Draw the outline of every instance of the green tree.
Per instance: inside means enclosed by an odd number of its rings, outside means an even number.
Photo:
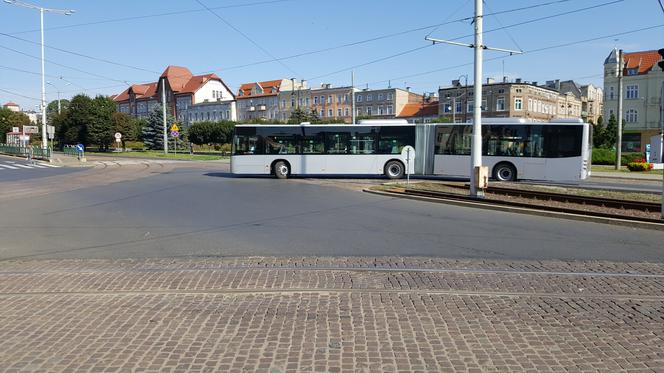
[[[15,112],[7,108],[2,107],[4,108],[0,108],[0,133],[2,137],[0,140],[0,142],[4,142],[6,133],[11,131],[13,127],[19,127],[19,131],[22,126],[31,125],[30,119],[26,114],[19,112]]]
[[[97,96],[92,102],[92,111],[91,119],[87,125],[87,136],[88,144],[94,144],[98,145],[100,150],[107,151],[114,141],[114,136],[115,129],[112,115],[116,110],[116,106],[114,102],[111,98],[104,96]]]
[[[157,104],[150,113],[146,124],[142,129],[142,133],[141,137],[146,148],[153,150],[158,150],[163,149],[164,144],[163,139],[163,121],[162,108],[161,104]],[[166,120],[167,130],[172,126],[174,119],[168,108],[167,111],[167,116]]]
[[[50,118],[50,115],[59,113],[58,112],[58,100],[52,100],[47,106],[47,117]],[[61,99],[60,102],[61,112],[65,111],[69,107],[70,101],[67,99]]]
[[[113,133],[118,132],[122,135],[121,140],[122,148],[125,148],[126,141],[135,141],[139,138],[140,130],[138,120],[129,115],[125,113],[117,112],[112,113]]]
[[[58,124],[56,124],[56,137],[61,145],[70,144],[82,143],[87,145],[88,124],[92,122],[94,115],[93,100],[85,94],[80,94],[73,97],[67,110],[61,114],[63,117],[58,119]]]

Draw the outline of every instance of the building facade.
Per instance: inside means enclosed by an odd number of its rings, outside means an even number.
[[[439,109],[440,103],[436,100],[426,100],[426,98],[424,103],[410,103],[405,105],[401,111],[396,117],[398,119],[404,119],[411,123],[431,123],[439,117]]]
[[[572,95],[581,102],[581,119],[587,122],[597,123],[598,118],[602,115],[603,103],[603,92],[602,88],[596,87],[592,84],[584,85],[580,85],[572,80],[563,81],[557,80],[547,81],[545,87],[553,89],[564,95],[568,94]],[[566,106],[569,111],[574,111],[575,108],[571,108],[569,102],[565,103],[564,100],[559,100],[559,108],[564,110]],[[577,103],[575,99],[574,105]]]
[[[406,104],[422,104],[424,96],[399,88],[388,88],[373,90],[365,89],[355,93],[355,103],[356,115],[358,119],[366,118],[369,119],[392,119],[402,112]]]
[[[300,81],[285,79],[247,83],[241,85],[236,96],[238,108],[237,121],[244,122],[253,120],[272,121],[281,121],[279,97],[280,92],[285,91],[293,91],[302,90],[305,84],[305,81]]]
[[[651,137],[661,132],[661,113],[660,108],[662,97],[662,87],[664,80],[664,74],[656,63],[663,59],[656,50],[627,53],[623,53],[623,66],[618,65],[618,51],[614,49],[604,61],[604,121],[607,122],[612,115],[618,116],[618,69],[622,69],[623,77],[623,119],[625,123],[622,147],[623,151],[645,151],[645,144],[650,142]]]
[[[166,103],[178,122],[187,125],[189,118],[189,109],[203,103],[214,103],[222,107],[235,107],[235,97],[232,92],[216,74],[193,75],[188,68],[176,66],[168,66],[162,74],[157,82],[133,85],[113,98],[118,107],[118,111],[126,113],[139,118],[147,117],[154,107],[162,102],[162,91],[165,90],[166,98]],[[196,114],[201,109],[195,109]]]
[[[492,79],[488,79],[487,84],[483,84],[482,91],[482,101],[481,105],[484,117],[513,117],[524,118],[535,121],[547,121],[554,118],[581,118],[581,100],[570,94],[561,94],[554,89],[537,85],[537,82],[529,83],[518,79],[514,82],[505,81],[496,83]],[[448,120],[459,123],[471,121],[473,117],[474,105],[473,86],[454,86],[439,89],[439,115]]]
[[[329,84],[325,84],[320,88],[311,90],[311,102],[310,110],[316,113],[319,118],[323,121],[328,120],[343,120],[344,123],[352,123],[352,96],[353,88],[348,86],[344,87],[333,87]]]
[[[186,112],[186,121],[188,124],[203,121],[237,121],[237,115],[236,106],[234,101],[220,101],[203,102],[189,106]]]

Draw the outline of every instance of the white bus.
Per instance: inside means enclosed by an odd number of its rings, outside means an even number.
[[[230,171],[235,174],[272,174],[279,178],[286,178],[291,175],[384,175],[391,179],[402,178],[407,171],[413,175],[438,175],[468,177],[470,172],[470,148],[472,141],[472,124],[397,124],[386,121],[347,125],[236,125]],[[584,179],[590,174],[590,126],[579,121],[561,120],[543,123],[511,118],[500,119],[483,119],[482,133],[483,143],[483,165],[488,166],[493,178],[502,181],[522,179],[565,181]],[[416,150],[410,156],[403,150],[408,145]]]

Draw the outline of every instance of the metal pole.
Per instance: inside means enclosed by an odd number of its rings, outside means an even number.
[[[60,93],[61,92],[57,91],[58,99],[58,113],[60,116],[61,112],[61,108]]]
[[[356,124],[356,112],[355,103],[354,84],[354,71],[355,70],[351,71],[351,98],[352,124]]]
[[[475,0],[475,39],[474,48],[475,52],[474,57],[474,110],[473,114],[474,118],[473,124],[472,139],[471,156],[472,160],[470,172],[470,196],[482,198],[485,194],[478,187],[478,182],[475,171],[476,167],[481,167],[482,163],[481,111],[482,93],[482,62],[483,42],[482,38],[483,26],[483,0]]]
[[[168,155],[168,150],[167,129],[167,125],[166,102],[166,81],[165,77],[162,81],[162,104],[163,126],[163,135],[164,153]]]
[[[42,129],[42,148],[45,149],[48,147],[47,140],[47,125],[46,110],[45,77],[45,70],[44,47],[44,8],[40,8],[40,22],[41,44],[41,95]]]
[[[455,113],[456,109],[456,97],[454,96],[452,96],[452,108],[451,106],[452,114],[452,123],[456,123],[456,117]],[[455,93],[456,95],[456,92]]]
[[[618,51],[618,106],[617,110],[618,112],[617,119],[618,123],[617,127],[616,150],[616,158],[615,169],[618,170],[621,168],[621,155],[622,133],[623,104],[623,51],[622,49]]]
[[[663,81],[661,90],[660,101],[660,112],[661,132],[661,136],[660,140],[663,142],[662,149],[658,152],[660,153],[659,158],[660,163],[664,166],[664,83]],[[663,168],[662,190],[661,209],[661,214],[663,220],[664,218],[664,170]]]

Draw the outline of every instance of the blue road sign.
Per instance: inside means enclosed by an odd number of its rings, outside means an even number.
[[[83,152],[84,150],[84,145],[82,144],[77,144],[75,147],[78,152]]]

